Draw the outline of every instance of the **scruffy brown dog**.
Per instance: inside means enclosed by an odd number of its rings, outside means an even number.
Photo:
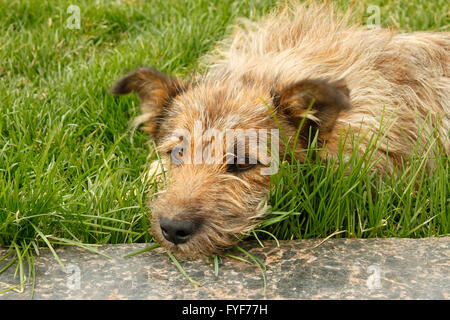
[[[382,159],[378,168],[384,170],[401,163],[416,144],[427,146],[418,129],[426,118],[431,117],[420,132],[431,132],[434,125],[440,128],[442,144],[450,151],[450,33],[419,33],[400,34],[380,29],[373,30],[349,24],[347,15],[336,15],[328,4],[286,5],[257,23],[248,21],[239,26],[233,36],[223,42],[216,51],[207,57],[208,71],[186,83],[149,68],[141,68],[125,76],[114,85],[111,92],[118,95],[135,92],[140,96],[142,114],[134,121],[150,133],[166,166],[167,187],[150,204],[152,215],[152,231],[158,241],[170,252],[192,256],[217,252],[236,243],[240,236],[253,228],[265,210],[264,201],[268,192],[270,175],[260,170],[270,166],[269,158],[258,144],[270,141],[273,146],[279,127],[291,141],[303,120],[299,142],[296,146],[296,156],[302,161],[309,134],[316,134],[330,156],[337,155],[340,137],[347,132],[356,132],[361,136],[360,151],[364,151],[372,134],[383,128],[383,135],[376,156]],[[256,137],[256,144],[236,144],[234,138],[244,133],[236,129],[254,130],[257,134],[268,132],[266,140]],[[285,145],[280,142],[278,152],[283,155]],[[351,152],[351,145],[347,144],[344,151]],[[230,132],[232,139],[222,139]]]

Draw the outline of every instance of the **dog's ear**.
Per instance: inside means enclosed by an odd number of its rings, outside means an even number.
[[[141,68],[129,73],[117,81],[110,90],[110,94],[119,95],[127,94],[131,92],[136,92],[140,100],[141,115],[134,120],[135,125],[144,124],[143,130],[151,133],[154,138],[158,138],[159,124],[163,120],[167,107],[170,103],[171,99],[184,90],[184,85],[178,80],[168,76],[157,70],[152,68]]]
[[[278,92],[273,89],[271,93],[275,109],[277,113],[281,113],[284,118],[293,125],[298,128],[302,121],[304,122],[299,135],[307,141],[310,131],[313,136],[318,129],[320,134],[325,134],[331,132],[335,124],[337,118],[340,112],[350,108],[349,94],[349,90],[343,81],[331,82],[319,79],[309,79],[295,83],[284,88]]]

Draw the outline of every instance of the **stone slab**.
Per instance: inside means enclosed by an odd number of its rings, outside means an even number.
[[[124,259],[124,255],[149,246],[150,244],[107,245],[96,248],[113,258],[109,259],[77,247],[63,247],[56,250],[67,269],[65,273],[48,250],[41,250],[40,256],[36,257],[36,284],[34,299],[264,299],[450,299],[450,237],[418,239],[344,239],[280,241],[280,247],[273,241],[264,242],[264,247],[259,246],[257,242],[243,242],[240,246],[265,263],[266,287],[260,270],[257,266],[227,256],[222,257],[217,278],[211,260],[207,264],[206,259],[192,260],[179,260],[186,273],[202,286],[195,286],[184,277],[161,248]],[[14,267],[0,275],[0,292],[19,283],[18,277],[14,278]],[[32,285],[26,284],[24,292],[12,290],[0,295],[0,299],[30,299]],[[244,253],[231,249],[230,254],[249,259]],[[0,248],[0,258],[7,250]],[[4,267],[7,261],[1,261],[0,270]]]

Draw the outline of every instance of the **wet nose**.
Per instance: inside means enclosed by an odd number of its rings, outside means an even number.
[[[194,222],[189,220],[172,220],[165,218],[160,218],[160,225],[162,233],[165,239],[175,244],[179,244],[187,242],[194,232],[195,232],[196,226]]]

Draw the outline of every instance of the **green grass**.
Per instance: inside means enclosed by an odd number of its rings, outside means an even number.
[[[417,238],[450,234],[450,159],[434,136],[428,139],[426,151],[420,155],[417,146],[411,146],[413,152],[404,168],[395,170],[392,174],[384,175],[370,168],[384,160],[374,158],[376,147],[383,138],[381,134],[373,137],[363,156],[357,154],[358,136],[341,137],[344,139],[350,139],[355,151],[347,159],[341,154],[336,158],[325,159],[314,155],[319,149],[317,140],[311,141],[306,161],[299,163],[289,150],[291,161],[281,160],[280,173],[272,178],[273,186],[269,199],[272,206],[271,212],[255,231],[269,233],[280,239],[313,238],[318,237],[325,238],[334,232],[342,237],[368,238],[373,237],[408,237]],[[385,135],[389,129],[381,130]],[[426,166],[433,162],[432,168]]]
[[[0,245],[9,249],[19,271],[21,282],[34,277],[34,257],[41,248],[62,245],[82,245],[89,250],[96,251],[90,244],[150,242],[148,211],[145,204],[146,197],[156,186],[142,177],[149,164],[147,157],[152,147],[143,131],[130,132],[129,122],[137,113],[138,98],[132,96],[116,99],[106,92],[113,82],[127,71],[141,65],[151,65],[167,73],[185,76],[198,68],[198,59],[209,50],[230,31],[229,27],[239,17],[258,17],[273,7],[275,0],[215,1],[208,0],[186,1],[176,0],[130,1],[18,1],[0,0],[0,219]],[[416,237],[448,235],[450,231],[449,214],[450,210],[449,187],[450,167],[448,158],[442,156],[434,173],[426,174],[419,170],[421,159],[415,160],[408,172],[395,179],[353,169],[346,175],[343,166],[333,169],[332,165],[311,160],[304,164],[282,162],[270,200],[273,211],[253,235],[263,239],[273,236],[279,239],[325,237],[337,231],[341,237]],[[356,20],[364,23],[369,15],[365,10],[368,5],[381,5],[381,24],[408,31],[415,30],[449,31],[448,1],[367,1],[358,2]],[[66,28],[69,4],[79,5],[81,14],[81,28],[77,30]],[[352,156],[353,168],[358,167],[358,159]],[[348,1],[340,1],[343,8],[348,7]],[[5,266],[0,260],[0,274]]]

